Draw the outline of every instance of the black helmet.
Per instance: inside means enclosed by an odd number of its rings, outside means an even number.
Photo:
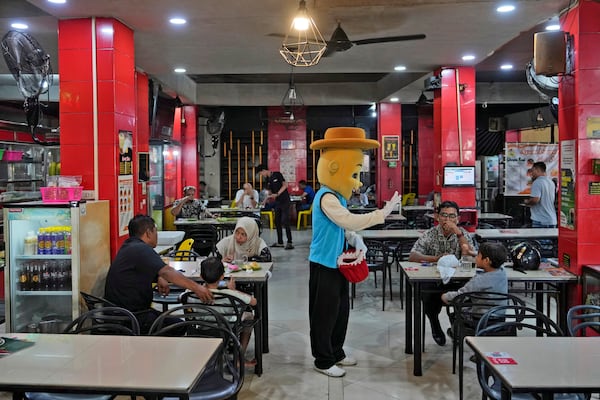
[[[510,253],[513,263],[513,269],[518,270],[536,270],[540,267],[541,257],[539,247],[536,242],[523,241],[525,242],[520,242],[511,247]]]

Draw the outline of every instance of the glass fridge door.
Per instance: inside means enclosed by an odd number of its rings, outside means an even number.
[[[8,311],[9,331],[16,332],[60,332],[64,325],[72,320],[78,306],[72,293],[72,220],[70,208],[40,207],[33,208],[7,207],[5,211],[5,221],[8,225],[6,242],[9,282],[7,299],[9,303]]]
[[[165,202],[164,200],[163,187],[163,144],[151,144],[149,147],[149,171],[150,177],[148,182],[149,204],[150,208],[148,214],[151,215],[156,222],[159,230],[162,230],[162,214]]]

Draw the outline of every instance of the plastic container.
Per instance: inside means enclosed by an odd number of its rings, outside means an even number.
[[[73,201],[77,201],[81,200],[82,196],[82,191],[83,187],[79,186],[77,187],[41,187],[40,189],[42,196],[42,201],[45,203],[63,203]]]
[[[24,240],[24,255],[32,255],[37,254],[38,239],[37,236],[33,231],[29,231],[26,236]]]
[[[3,155],[3,160],[6,161],[18,161],[22,160],[23,156],[23,151],[7,150],[6,150]]]
[[[6,149],[0,149],[0,160],[2,160],[4,155],[4,153]]]

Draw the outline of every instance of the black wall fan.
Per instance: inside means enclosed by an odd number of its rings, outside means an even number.
[[[38,139],[35,134],[35,129],[38,125],[41,113],[41,107],[38,99],[40,95],[46,93],[49,89],[52,83],[52,70],[50,62],[50,56],[42,48],[35,38],[26,33],[10,30],[3,38],[1,43],[3,56],[8,67],[14,78],[21,93],[25,99],[24,106],[28,125],[33,138],[38,143],[45,144]]]
[[[350,49],[355,45],[362,45],[380,43],[397,42],[402,41],[421,40],[426,38],[426,34],[418,34],[397,36],[381,37],[358,40],[350,40],[346,33],[342,28],[340,21],[338,24],[331,37],[327,42],[327,46],[323,56],[325,57],[330,56],[337,52],[342,52]]]

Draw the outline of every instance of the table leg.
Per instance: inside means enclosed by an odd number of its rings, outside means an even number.
[[[546,313],[544,313],[544,301],[543,303],[544,292],[543,294],[544,283],[540,282],[537,282],[533,285],[535,285],[536,306],[536,310],[537,310],[543,313],[549,317],[550,319],[550,309],[549,311],[548,309]],[[536,321],[536,326],[540,329],[543,325],[540,320]],[[538,333],[537,336],[542,336],[541,333]]]
[[[501,386],[501,400],[510,400],[512,397],[512,395],[509,389],[503,384]]]
[[[559,283],[557,286],[558,291],[557,306],[557,313],[558,319],[557,323],[565,335],[568,335],[569,332],[567,324],[566,316],[568,308],[568,290],[569,286],[565,283]]]
[[[263,308],[264,298],[262,294],[263,289],[263,285],[260,283],[254,283],[254,290],[258,305],[255,310],[256,316],[260,321],[254,325],[254,336],[256,364],[255,369],[255,374],[259,376],[262,375],[263,369],[262,360],[262,356],[264,352],[263,345],[264,341],[263,336],[264,335],[263,328],[264,319]]]
[[[407,279],[405,290],[405,354],[413,354],[412,341],[412,324],[413,302],[412,289],[412,285]]]
[[[422,376],[422,352],[423,348],[422,341],[422,318],[421,295],[420,282],[415,282],[414,287],[414,304],[413,327],[414,331],[413,376]]]
[[[268,279],[261,286],[263,300],[262,313],[263,327],[262,325],[263,339],[263,343],[262,347],[263,349],[263,353],[269,353],[269,342],[268,329],[269,331],[268,324],[269,319],[268,316]]]

